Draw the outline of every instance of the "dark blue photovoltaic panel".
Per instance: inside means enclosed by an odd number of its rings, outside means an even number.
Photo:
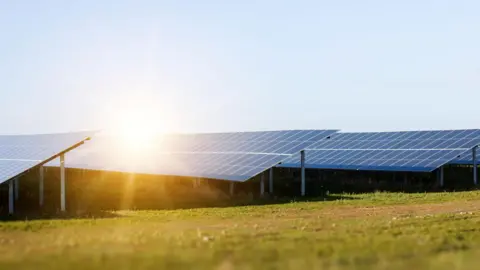
[[[480,144],[480,130],[447,130],[443,131],[423,131],[401,132],[349,133],[335,133],[328,139],[321,140],[307,147],[305,151],[305,168],[331,169],[366,170],[409,171],[431,171],[459,157],[463,156],[476,145]],[[278,167],[300,167],[300,155],[293,155],[281,163]]]
[[[50,134],[34,135],[0,135],[0,184],[44,162],[66,150],[82,142],[94,134],[96,132],[78,132],[76,133]]]
[[[231,133],[223,133],[170,135],[163,136],[159,144],[162,151],[168,152],[242,152],[263,153],[292,154],[321,139],[326,137],[335,132],[330,130],[290,130],[286,131],[245,132]]]
[[[329,169],[367,170],[407,171],[432,171],[441,166],[447,163],[457,156],[465,152],[465,150],[407,150],[403,151],[389,150],[347,150],[343,151],[331,150],[306,150],[306,168]],[[278,167],[300,167],[299,162],[294,161],[300,159],[299,155],[296,155],[284,161]]]
[[[322,139],[336,132],[335,130],[290,130],[284,131],[247,132],[229,133],[193,134],[164,135],[154,140],[148,148],[137,152],[122,146],[122,141],[111,137],[102,137],[98,136],[80,149],[66,156],[65,167],[70,168],[112,171],[145,174],[172,175],[241,181],[247,180],[277,164],[289,156],[302,150],[309,145]],[[48,166],[58,166],[57,162],[50,162]]]
[[[464,153],[457,158],[448,163],[450,164],[463,165],[473,165],[473,154],[471,150]],[[476,156],[477,164],[480,164],[480,148],[477,147],[476,152]]]
[[[330,140],[322,140],[307,147],[307,149],[441,149],[464,148],[470,148],[477,143],[480,136],[480,130],[448,130],[446,131],[422,131],[400,132],[355,133],[338,133]]]

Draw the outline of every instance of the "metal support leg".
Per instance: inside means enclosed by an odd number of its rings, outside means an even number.
[[[260,195],[263,196],[264,194],[264,173],[261,174],[260,189]]]
[[[39,203],[40,207],[42,207],[44,203],[44,171],[43,166],[40,166],[39,169]]]
[[[478,167],[477,154],[476,156],[478,146],[477,146],[472,149],[473,168],[473,181],[474,185],[477,185],[478,182],[477,177],[477,171]]]
[[[19,198],[19,182],[20,182],[18,177],[14,178],[14,186],[15,196],[15,200],[16,202]]]
[[[61,194],[61,211],[64,212],[66,211],[65,202],[65,163],[64,154],[60,155],[60,177],[61,183],[60,188]]]
[[[234,182],[230,182],[230,185],[229,190],[230,196],[233,196],[234,194],[234,187],[235,183]]]
[[[9,193],[8,210],[10,215],[12,215],[14,212],[14,180],[10,180],[9,183]]]
[[[301,196],[305,196],[305,152],[303,151],[301,151],[301,170]]]
[[[269,173],[269,193],[272,194],[273,194],[273,168],[270,168]]]

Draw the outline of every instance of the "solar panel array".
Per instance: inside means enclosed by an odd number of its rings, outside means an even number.
[[[329,139],[324,139],[307,147],[305,151],[305,168],[330,169],[367,170],[402,171],[420,171],[429,172],[467,153],[476,145],[480,144],[480,130],[445,130],[442,131],[383,132],[357,133],[336,133]],[[300,167],[300,157],[295,155],[282,162],[278,167]]]
[[[473,156],[471,151],[469,151],[461,155],[457,158],[450,162],[449,163],[449,164],[464,165],[473,165]],[[480,148],[477,148],[476,151],[476,156],[477,164],[480,164]]]
[[[167,135],[156,138],[151,144],[137,152],[131,149],[118,137],[97,137],[83,147],[74,152],[70,153],[66,156],[66,167],[70,168],[126,172],[145,174],[172,175],[241,181],[245,181],[277,164],[291,155],[304,149],[309,145],[336,132],[336,130],[289,130],[283,131],[192,134],[172,135]],[[53,162],[49,166],[59,166]]]
[[[31,135],[0,135],[0,184],[36,166],[45,162],[71,147],[83,141],[94,134],[94,132],[78,132],[74,133],[53,134]]]

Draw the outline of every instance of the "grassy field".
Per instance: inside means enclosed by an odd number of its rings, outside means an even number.
[[[377,193],[362,195],[337,195],[337,200],[310,202],[295,202],[268,205],[164,211],[131,211],[111,212],[111,217],[102,218],[55,220],[12,221],[0,223],[0,269],[226,269],[450,269],[477,269],[480,262],[480,192],[410,194],[396,193]]]

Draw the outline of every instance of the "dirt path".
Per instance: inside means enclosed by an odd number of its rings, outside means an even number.
[[[427,204],[401,205],[377,206],[366,207],[344,206],[333,207],[329,209],[316,210],[311,213],[303,213],[298,217],[310,217],[314,215],[327,216],[333,218],[355,218],[373,216],[371,217],[392,216],[421,216],[438,214],[480,212],[480,200],[474,201],[461,201]]]
[[[390,218],[419,217],[431,215],[454,213],[480,213],[480,200],[474,201],[460,201],[426,204],[399,205],[362,207],[356,206],[332,206],[327,208],[308,210],[291,209],[278,213],[266,214],[260,217],[243,217],[233,220],[219,220],[215,218],[207,219],[200,218],[193,223],[185,221],[176,221],[163,223],[162,226],[169,227],[174,225],[176,230],[182,230],[196,228],[205,228],[216,229],[234,226],[263,226],[274,223],[283,222],[294,222],[301,219],[310,220],[315,219],[332,221],[346,219],[362,219],[387,217]]]

